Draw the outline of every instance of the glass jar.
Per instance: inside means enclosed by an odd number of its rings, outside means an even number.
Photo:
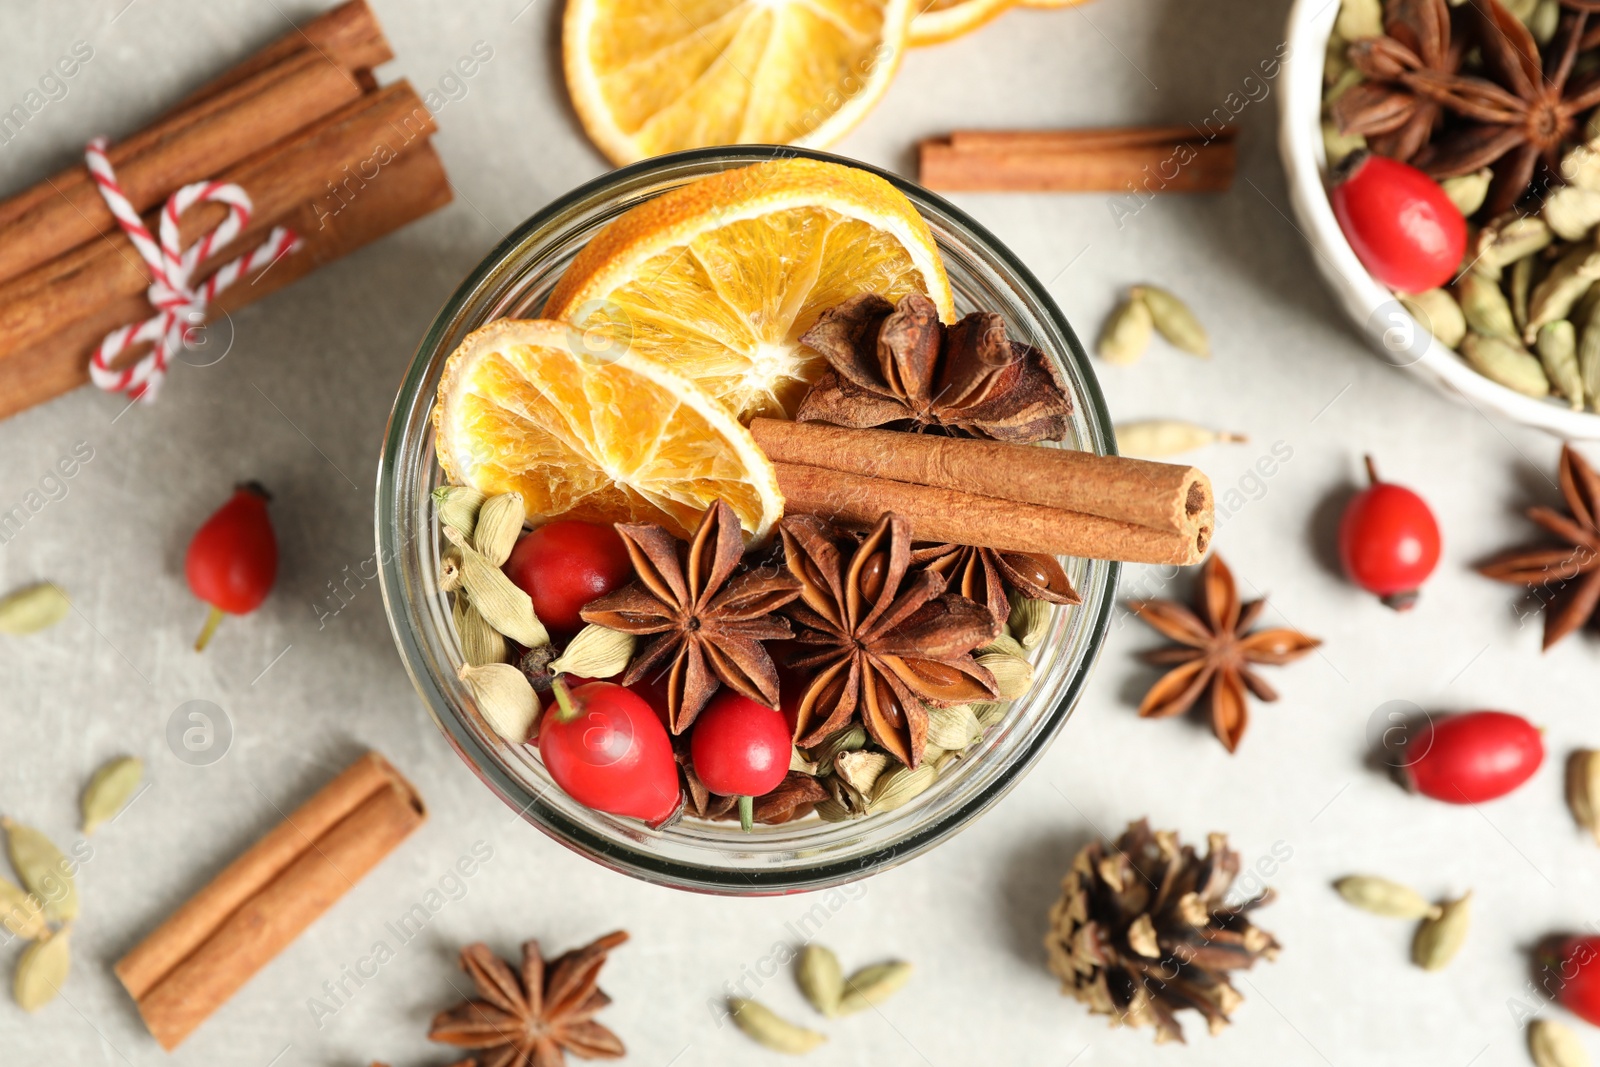
[[[905,861],[961,830],[1018,782],[1062,728],[1081,693],[1107,631],[1119,567],[1112,562],[1063,559],[1082,605],[1055,609],[1049,631],[1033,652],[1035,684],[965,757],[947,767],[935,785],[898,810],[834,824],[812,817],[743,834],[737,824],[684,820],[660,830],[592,810],[567,797],[547,775],[534,748],[505,743],[479,717],[469,691],[456,675],[462,657],[437,575],[441,540],[429,493],[442,479],[435,458],[431,413],[444,362],[470,330],[502,317],[535,318],[570,260],[610,220],[654,196],[720,170],[800,155],[872,170],[850,160],[786,148],[745,146],[684,152],[635,164],[592,181],[544,208],[507,237],[458,288],[432,323],[402,383],[388,424],[377,489],[376,532],[384,603],[400,656],[430,716],[467,765],[516,812],[559,842],[615,870],[658,884],[729,895],[771,894],[841,885]],[[930,226],[946,266],[959,313],[980,309],[1000,312],[1012,337],[1028,342],[1054,358],[1070,385],[1075,407],[1068,447],[1105,454],[1114,449],[1113,433],[1098,384],[1075,334],[1043,286],[995,237],[946,201],[890,174],[875,170],[909,197]]]

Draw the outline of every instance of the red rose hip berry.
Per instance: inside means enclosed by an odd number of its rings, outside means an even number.
[[[1512,792],[1531,777],[1543,762],[1544,750],[1540,731],[1521,716],[1505,712],[1482,710],[1453,715],[1429,723],[1406,747],[1404,775],[1409,785],[1423,795],[1449,803],[1470,804],[1496,799]]]
[[[1379,282],[1403,293],[1417,293],[1436,288],[1449,281],[1460,267],[1467,243],[1467,222],[1437,182],[1418,169],[1395,160],[1359,151],[1341,166],[1329,198],[1341,228],[1360,261]]]
[[[726,688],[711,700],[692,725],[691,754],[695,774],[710,792],[725,796],[738,796],[742,827],[748,831],[752,824],[752,798],[772,791],[785,779],[791,762],[792,744],[789,725],[783,712],[765,706]]]
[[[557,677],[551,685],[558,703],[544,713],[536,743],[549,774],[563,791],[592,809],[660,824],[677,812],[681,797],[677,765],[665,727],[646,701],[628,689],[610,682],[593,682],[569,690],[565,677]]]
[[[1593,1025],[1600,1026],[1600,936],[1567,938],[1558,945],[1557,958],[1547,961],[1547,967],[1555,971],[1560,983],[1556,997],[1564,1007]]]
[[[271,497],[260,484],[252,482],[236,486],[233,496],[196,531],[188,547],[185,560],[185,575],[193,593],[212,607],[194,648],[203,651],[225,614],[243,615],[253,611],[265,600],[275,581],[278,563],[278,548],[266,507]]]
[[[1341,519],[1338,540],[1340,557],[1346,575],[1359,586],[1379,596],[1385,605],[1400,611],[1409,610],[1416,602],[1419,587],[1436,568],[1442,543],[1437,522],[1426,502],[1410,489],[1380,480],[1370,455],[1365,459],[1370,485],[1350,500]]]
[[[571,520],[557,520],[535,529],[518,540],[503,568],[508,577],[531,597],[537,617],[551,630],[563,634],[576,633],[584,624],[578,613],[586,603],[623,585],[633,578],[634,571],[626,546],[613,527]]]

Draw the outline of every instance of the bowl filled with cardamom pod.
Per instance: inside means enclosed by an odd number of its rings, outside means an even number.
[[[1600,16],[1554,0],[1343,0],[1332,4],[1299,0],[1290,13],[1279,143],[1294,212],[1315,254],[1313,260],[1346,311],[1386,362],[1411,371],[1457,401],[1569,438],[1600,439],[1600,250],[1595,243],[1600,217],[1600,99]]]
[[[1211,537],[1210,484],[1195,469],[1117,458],[1108,414],[1084,351],[1042,284],[994,238],[956,209],[913,185],[848,160],[789,149],[744,147],[683,152],[615,171],[553,203],[510,235],[458,289],[425,336],[392,411],[378,483],[377,524],[383,595],[398,649],[428,713],[467,765],[524,820],[607,867],[663,885],[722,894],[769,894],[843,884],[918,855],[966,826],[1017,783],[1066,724],[1111,621],[1119,559],[1194,561]]]

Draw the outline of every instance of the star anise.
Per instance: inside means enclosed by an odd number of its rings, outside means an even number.
[[[1354,41],[1346,52],[1351,64],[1367,79],[1343,92],[1333,104],[1331,116],[1343,134],[1364,134],[1373,152],[1408,162],[1426,144],[1443,117],[1441,104],[1411,87],[1406,76],[1424,72],[1443,77],[1454,75],[1460,67],[1465,44],[1460,34],[1452,34],[1450,9],[1444,0],[1391,0],[1385,9],[1384,36]]]
[[[1154,685],[1139,706],[1141,717],[1167,717],[1185,713],[1203,694],[1207,696],[1213,731],[1230,753],[1236,750],[1248,724],[1247,689],[1263,701],[1276,701],[1278,693],[1250,667],[1254,664],[1279,665],[1292,662],[1319,646],[1321,642],[1289,628],[1250,630],[1265,608],[1265,598],[1241,604],[1232,572],[1215,553],[1202,568],[1199,613],[1170,600],[1130,600],[1128,607],[1143,621],[1179,645],[1144,653],[1145,662],[1172,668]]]
[[[480,942],[462,949],[460,964],[470,975],[479,996],[437,1015],[431,1025],[429,1040],[483,1052],[483,1067],[562,1067],[567,1051],[583,1059],[620,1058],[626,1053],[620,1038],[592,1018],[612,1001],[596,984],[609,951],[628,940],[626,931],[615,931],[546,963],[537,940],[523,944],[520,974]]]
[[[999,630],[988,608],[965,597],[945,592],[946,578],[930,570],[911,571],[910,525],[897,515],[885,514],[871,533],[845,556],[829,524],[810,514],[786,517],[780,525],[788,570],[802,583],[801,598],[785,609],[797,625],[796,642],[815,649],[796,654],[791,665],[815,672],[799,703],[795,741],[812,746],[858,719],[881,748],[908,766],[917,767],[924,751],[928,721],[926,704],[947,705],[994,699],[997,691],[993,676],[972,657],[972,651],[992,640]]]
[[[1526,546],[1509,550],[1479,568],[1481,574],[1496,580],[1542,588],[1548,598],[1542,647],[1546,649],[1582,626],[1593,616],[1600,599],[1600,477],[1576,451],[1564,444],[1558,468],[1559,484],[1569,515],[1545,506],[1529,507],[1526,517],[1567,544]]]
[[[1011,608],[1006,590],[1012,589],[1027,597],[1059,604],[1078,604],[1081,600],[1057,560],[1048,554],[1004,552],[985,547],[950,544],[934,544],[913,548],[912,564],[923,566],[944,576],[950,589],[988,607],[998,624],[1003,625],[1009,617]]]
[[[779,698],[779,682],[774,662],[760,642],[790,637],[790,625],[777,611],[800,594],[800,583],[775,568],[738,572],[744,550],[739,520],[728,503],[718,500],[706,513],[686,546],[661,525],[620,523],[616,528],[624,541],[639,579],[633,584],[590,602],[581,612],[582,619],[635,635],[658,635],[639,652],[620,681],[628,686],[670,661],[666,684],[669,724],[674,735],[687,730],[721,682],[753,700],[776,708]]]
[[[998,314],[974,312],[948,328],[940,322],[934,302],[920,294],[908,294],[895,306],[879,295],[865,292],[824,313],[801,340],[826,358],[831,367],[814,385],[795,414],[798,421],[821,421],[855,428],[938,429],[957,435],[1025,443],[1065,438],[1072,408],[1066,385],[1055,365],[1041,351],[1008,339],[1004,323]]]

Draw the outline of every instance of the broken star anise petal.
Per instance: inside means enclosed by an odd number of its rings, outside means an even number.
[[[933,544],[913,549],[912,562],[945,577],[949,590],[988,607],[999,624],[1004,625],[1012,610],[1007,590],[1013,590],[1025,597],[1060,604],[1076,604],[1081,601],[1061,565],[1054,557],[1043,554],[998,551],[990,548],[955,544]]]

